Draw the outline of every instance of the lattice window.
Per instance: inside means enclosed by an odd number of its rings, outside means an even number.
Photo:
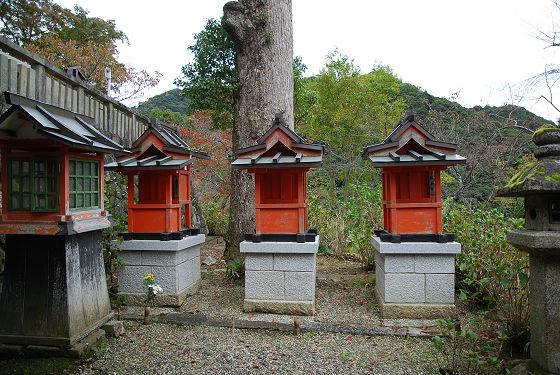
[[[58,211],[59,205],[59,163],[56,159],[32,158],[8,159],[8,179],[9,183],[8,188],[8,210],[15,211],[50,212],[54,212]]]
[[[82,210],[100,208],[100,175],[99,162],[90,160],[78,159],[70,159],[69,172],[69,208],[72,210]]]

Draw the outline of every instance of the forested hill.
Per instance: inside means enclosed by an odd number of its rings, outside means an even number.
[[[538,116],[522,107],[509,105],[496,107],[492,106],[466,108],[457,103],[444,98],[436,97],[421,89],[414,85],[407,83],[402,83],[400,91],[400,95],[405,102],[407,107],[413,110],[421,120],[428,118],[430,110],[440,113],[445,117],[449,117],[443,114],[451,113],[458,115],[469,116],[478,112],[482,112],[487,115],[491,114],[504,119],[510,117],[514,118],[519,125],[534,129],[545,123],[552,123],[550,121]],[[137,106],[137,110],[148,117],[153,109],[168,110],[179,113],[183,115],[188,112],[188,98],[181,96],[181,89],[173,89],[148,99]]]
[[[148,116],[153,109],[158,109],[163,110],[167,109],[184,115],[188,112],[188,98],[181,95],[181,89],[172,89],[161,94],[154,96],[143,102],[138,104],[136,108],[141,114]]]
[[[531,129],[535,129],[543,124],[552,122],[534,114],[523,107],[507,105],[497,107],[493,106],[477,106],[470,108],[464,107],[457,103],[444,98],[436,97],[421,89],[414,85],[407,83],[402,83],[400,91],[400,95],[405,102],[408,108],[412,109],[420,119],[427,119],[430,111],[431,110],[441,114],[448,114],[452,113],[459,116],[469,116],[478,112],[504,119],[511,118],[516,120],[518,125],[524,126]]]

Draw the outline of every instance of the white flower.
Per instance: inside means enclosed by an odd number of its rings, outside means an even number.
[[[157,284],[154,284],[147,286],[152,289],[152,293],[155,295],[156,295],[163,292],[163,288],[161,288],[161,286]]]

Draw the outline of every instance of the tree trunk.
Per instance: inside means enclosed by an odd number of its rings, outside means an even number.
[[[236,53],[235,65],[239,88],[235,96],[235,105],[233,135],[233,151],[235,156],[237,149],[254,145],[259,137],[271,126],[274,115],[283,111],[285,121],[292,130],[294,126],[293,109],[293,69],[292,0],[240,0],[225,3],[223,25],[233,40]],[[230,219],[224,257],[229,260],[241,257],[239,250],[239,244],[243,239],[245,233],[253,233],[255,228],[254,187],[253,176],[244,171],[232,169],[231,176],[232,189],[230,201]]]

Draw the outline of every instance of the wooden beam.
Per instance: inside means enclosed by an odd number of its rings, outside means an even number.
[[[279,159],[281,156],[281,152],[278,152],[272,159],[273,163],[278,163]]]
[[[400,156],[398,155],[394,152],[389,152],[388,156],[394,161],[400,161]]]
[[[430,153],[435,157],[440,160],[444,160],[446,159],[446,155],[442,153],[436,151],[430,150]]]

